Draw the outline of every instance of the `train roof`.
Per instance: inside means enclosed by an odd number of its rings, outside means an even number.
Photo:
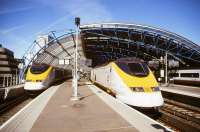
[[[120,58],[114,61],[115,62],[120,62],[131,63],[129,62],[136,63],[144,63],[145,61],[139,58],[133,57],[129,57],[125,58]]]
[[[129,57],[125,58],[118,58],[120,59],[110,61],[100,65],[99,65],[94,68],[98,68],[104,66],[105,66],[113,62],[116,63],[120,62],[129,63],[145,63],[145,61],[139,58],[133,57]]]

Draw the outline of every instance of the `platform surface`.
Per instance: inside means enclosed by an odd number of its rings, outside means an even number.
[[[114,98],[95,86],[90,82],[80,81],[79,84],[78,90],[80,94],[81,100],[77,101],[72,101],[70,100],[72,93],[71,79],[70,80],[59,85],[56,85],[49,88],[32,101],[12,117],[0,127],[0,132],[52,132],[133,132],[138,131],[151,132],[155,132],[172,131],[170,129],[155,121],[143,114],[125,104],[118,99]]]
[[[181,85],[170,84],[169,86],[161,86],[161,90],[164,91],[175,93],[185,95],[194,97],[199,98],[200,98],[200,87],[187,86]]]
[[[130,124],[114,111],[90,90],[84,82],[80,83],[79,90],[81,94],[81,100],[76,102],[77,101],[69,101],[72,94],[71,86],[71,82],[66,82],[62,84],[51,98],[44,109],[43,109],[41,113],[32,127],[31,132],[42,132],[46,131],[51,132],[105,132],[103,131],[110,132],[131,132],[138,131]]]

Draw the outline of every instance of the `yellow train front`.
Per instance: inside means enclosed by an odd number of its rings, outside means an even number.
[[[48,88],[51,85],[56,82],[64,79],[69,78],[72,76],[71,72],[63,69],[55,68],[49,65],[45,64],[32,64],[28,69],[26,76],[26,81],[24,87],[25,90],[30,94],[36,94],[41,92]]]
[[[137,59],[133,60],[127,59],[120,59],[118,60],[110,63],[104,66],[99,67],[95,68],[91,71],[91,80],[95,83],[102,86],[104,88],[106,88],[106,91],[115,94],[116,98],[129,105],[139,107],[147,108],[154,107],[158,107],[163,105],[163,100],[161,92],[158,86],[158,84],[153,74],[146,64],[142,61]]]

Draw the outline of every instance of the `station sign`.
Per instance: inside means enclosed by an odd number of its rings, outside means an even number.
[[[59,65],[69,65],[70,64],[70,60],[68,59],[59,59],[59,63],[58,61]]]
[[[162,68],[160,71],[160,77],[164,77],[164,70]]]

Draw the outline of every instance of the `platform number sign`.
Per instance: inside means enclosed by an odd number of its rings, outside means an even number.
[[[70,63],[69,59],[59,59],[59,65],[69,65]]]
[[[164,69],[160,70],[160,77],[164,77],[164,70],[162,70]]]

